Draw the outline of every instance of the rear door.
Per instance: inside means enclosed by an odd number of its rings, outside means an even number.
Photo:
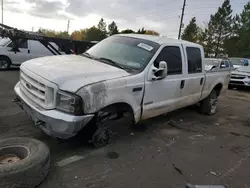
[[[182,90],[181,89],[182,105],[183,107],[191,105],[196,103],[200,100],[203,88],[205,81],[205,73],[204,68],[202,62],[204,60],[203,49],[198,47],[183,45],[183,47],[187,62],[187,69],[185,69],[185,70],[182,82],[184,82]]]

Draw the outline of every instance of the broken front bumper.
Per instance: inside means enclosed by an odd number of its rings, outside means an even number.
[[[13,101],[15,102],[22,108],[33,121],[35,125],[42,129],[45,133],[53,137],[59,138],[62,139],[67,139],[76,135],[94,116],[95,115],[90,115],[76,116],[67,114],[57,110],[45,110],[40,107],[32,102],[24,95],[20,89],[19,83],[17,83],[14,89],[17,96],[17,98]]]

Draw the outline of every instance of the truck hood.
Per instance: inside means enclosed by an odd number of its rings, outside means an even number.
[[[250,76],[250,66],[244,66],[246,67],[242,67],[232,72],[232,74],[237,74],[241,75]]]
[[[126,71],[104,63],[94,60],[78,55],[61,55],[59,56],[55,56],[45,57],[34,59],[27,61],[21,65],[21,70],[25,68],[42,77],[47,80],[57,84],[60,89],[66,91],[75,92],[82,87],[89,84],[107,80],[126,76],[130,75]]]

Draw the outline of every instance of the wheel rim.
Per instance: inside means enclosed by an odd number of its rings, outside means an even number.
[[[6,69],[8,66],[8,62],[5,60],[0,60],[0,69]]]
[[[8,164],[12,164],[17,163],[22,160],[28,157],[29,153],[30,153],[28,148],[23,146],[12,146],[8,147],[0,148],[0,165]]]
[[[106,145],[110,142],[111,132],[107,129],[105,130],[100,130],[96,132],[93,136],[93,143],[96,147],[100,147]]]
[[[215,96],[213,97],[212,97],[210,101],[211,109],[211,113],[214,114],[216,112],[217,108],[217,106],[218,100],[216,96]]]

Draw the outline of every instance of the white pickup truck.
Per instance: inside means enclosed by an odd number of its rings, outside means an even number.
[[[230,78],[230,70],[205,72],[204,65],[204,54],[202,46],[185,41],[156,36],[129,34],[127,35],[116,35],[108,38],[95,45],[82,55],[73,55],[46,57],[31,60],[22,64],[20,70],[20,80],[14,88],[17,95],[16,101],[42,130],[51,136],[62,139],[66,139],[74,136],[85,128],[92,128],[92,140],[96,147],[107,144],[110,138],[109,124],[122,117],[130,118],[134,123],[181,108],[198,103],[200,103],[201,112],[210,115],[216,114],[217,97],[227,89]]]

